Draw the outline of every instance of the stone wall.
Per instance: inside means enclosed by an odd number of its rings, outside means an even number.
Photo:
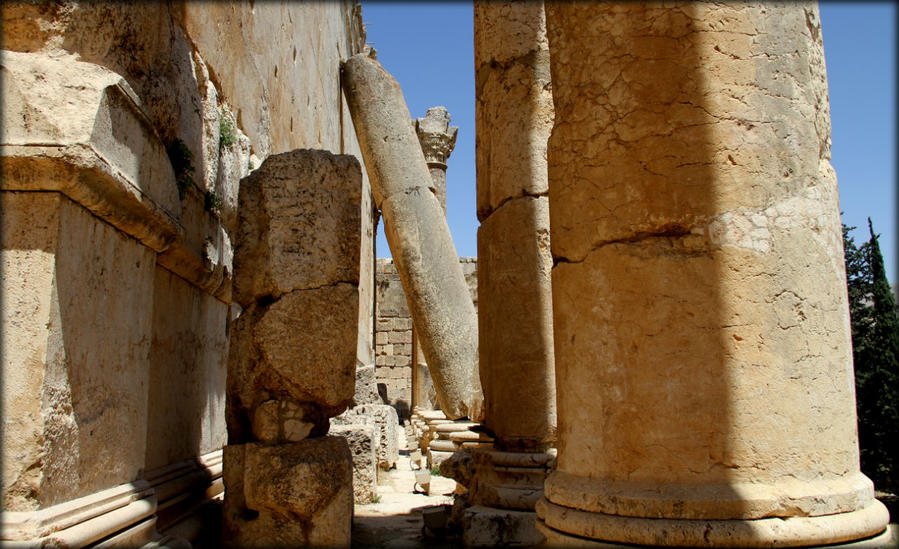
[[[304,147],[361,157],[339,83],[339,62],[359,51],[364,43],[359,4],[348,1],[321,3],[7,3],[2,6],[2,172],[2,336],[3,438],[3,532],[9,539],[52,539],[81,546],[123,530],[137,546],[183,518],[175,501],[193,491],[210,496],[221,490],[221,449],[225,441],[225,379],[230,325],[241,309],[231,304],[232,238],[236,231],[239,182],[271,155]],[[360,215],[359,311],[355,327],[355,365],[373,364],[373,233],[370,188],[363,169]],[[98,507],[100,501],[121,501],[116,517],[83,523],[65,518],[73,513],[94,518],[117,506]]]
[[[413,345],[413,333],[411,316],[401,282],[392,259],[388,258],[377,258],[376,275],[376,322],[375,331],[376,377],[379,392],[383,401],[394,406],[401,417],[408,417],[412,407],[422,405],[427,408],[432,408],[437,401],[432,397],[427,403],[414,402],[412,387]],[[477,308],[477,257],[461,257],[459,259],[475,308]]]

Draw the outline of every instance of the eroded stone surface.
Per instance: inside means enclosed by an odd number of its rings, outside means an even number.
[[[356,356],[355,336],[358,301],[358,289],[346,283],[316,289],[291,292],[270,305],[253,305],[242,314],[232,327],[228,377],[228,426],[231,440],[248,441],[256,408],[267,400],[292,401],[306,407],[302,421],[320,426],[311,433],[320,433],[324,420],[345,410],[354,395]]]
[[[239,228],[235,243],[235,268],[234,299],[244,307],[263,297],[275,298],[293,290],[314,288],[337,283],[359,284],[361,219],[359,205],[362,190],[361,173],[357,159],[347,155],[334,155],[325,151],[297,150],[270,157],[256,170],[241,182],[239,206]]]
[[[481,223],[478,233],[479,277],[479,366],[485,401],[484,423],[495,433],[497,446],[512,449],[543,449],[554,441],[556,421],[551,292],[550,224],[547,192],[546,141],[552,128],[553,110],[549,70],[549,55],[542,3],[476,3],[475,38],[477,82],[477,111],[478,217]]]
[[[345,546],[349,544],[353,501],[353,461],[346,441],[343,437],[326,436],[295,443],[270,446],[258,444],[230,445],[225,448],[224,480],[227,494],[224,511],[226,543],[235,547]]]
[[[558,507],[546,524],[576,535],[630,543],[657,543],[665,531],[692,541],[704,519],[721,520],[722,534],[706,544],[732,545],[738,538],[762,545],[809,536],[807,528],[833,529],[833,538],[808,537],[810,543],[828,543],[873,535],[885,527],[877,512],[857,521],[851,516],[873,507],[871,483],[858,472],[848,324],[836,186],[829,160],[829,128],[824,67],[817,7],[793,4],[766,7],[687,4],[678,9],[630,4],[551,4],[546,5],[556,119],[548,150],[552,236],[554,325],[560,420],[558,469],[545,482],[547,502]]]
[[[0,200],[3,241],[2,259],[3,385],[3,415],[8,424],[3,431],[4,472],[3,506],[7,511],[27,511],[67,501],[136,479],[145,459],[147,423],[147,398],[134,398],[146,391],[149,379],[154,275],[154,252],[95,217],[84,208],[59,193],[1,191]],[[109,250],[99,257],[94,250]]]
[[[367,422],[363,422],[364,418],[355,418],[356,423],[341,425],[335,425],[333,419],[330,431],[331,435],[342,437],[346,439],[352,455],[353,467],[353,498],[355,504],[369,504],[375,500],[377,489],[378,449],[381,445],[380,430],[372,418]]]
[[[342,82],[372,185],[376,206],[382,210],[388,242],[391,248],[434,381],[443,410],[451,417],[465,417],[481,395],[473,396],[471,373],[476,369],[477,320],[446,222],[438,201],[431,191],[432,182],[399,85],[376,61],[365,55],[356,55],[344,64]]]

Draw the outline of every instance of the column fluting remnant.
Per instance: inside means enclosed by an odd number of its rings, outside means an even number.
[[[643,545],[777,547],[838,543],[883,533],[889,516],[859,468],[848,314],[836,182],[830,163],[830,123],[818,7],[811,4],[753,5],[548,3],[546,7],[556,121],[548,149],[553,266],[553,304],[559,416],[557,469],[549,476],[537,511],[550,544],[559,545],[572,536]]]

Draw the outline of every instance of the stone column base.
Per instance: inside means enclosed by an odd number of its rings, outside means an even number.
[[[501,451],[490,448],[472,449],[473,472],[469,498],[473,505],[480,505],[513,510],[532,511],[536,503],[543,495],[543,485],[555,458],[555,451],[530,453]]]
[[[527,546],[534,546],[544,541],[544,535],[536,529],[536,523],[537,517],[535,512],[511,510],[480,506],[472,506],[465,510],[463,520],[463,542],[466,547],[492,547],[508,545]]]
[[[857,511],[813,517],[769,518],[736,520],[701,520],[641,518],[608,515],[559,506],[549,502],[544,498],[537,503],[537,528],[546,537],[548,547],[623,547],[627,546],[730,547],[760,548],[765,547],[811,547],[825,545],[829,547],[876,548],[892,546],[890,529],[882,529],[889,517],[885,505],[875,500]]]

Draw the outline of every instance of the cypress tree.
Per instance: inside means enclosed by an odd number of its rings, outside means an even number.
[[[848,233],[855,228],[842,225],[849,297],[856,382],[856,394],[862,471],[872,479],[880,490],[895,491],[899,485],[897,481],[897,458],[895,448],[899,442],[899,326],[894,299],[886,276],[877,236],[869,219],[870,240],[858,248]]]

